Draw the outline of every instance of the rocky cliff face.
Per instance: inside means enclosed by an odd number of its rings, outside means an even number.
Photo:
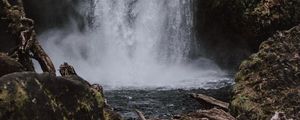
[[[232,103],[232,112],[238,115],[238,119],[270,119],[272,115],[275,111],[282,112],[286,114],[288,118],[300,119],[300,104],[299,97],[300,90],[299,86],[300,82],[300,25],[299,25],[289,30],[280,32],[279,32],[269,39],[261,44],[258,53],[254,54],[247,60],[242,63],[239,71],[236,75],[236,84],[234,87],[234,95]]]
[[[231,68],[238,65],[242,60],[246,58],[252,53],[257,51],[261,42],[265,40],[277,31],[288,29],[300,23],[300,0],[211,0],[207,1],[203,0],[194,0],[195,22],[195,26],[197,38],[199,38],[199,43],[205,55],[217,61],[221,66]]]

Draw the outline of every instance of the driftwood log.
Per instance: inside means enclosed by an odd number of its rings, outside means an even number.
[[[191,97],[198,101],[201,104],[207,109],[210,109],[215,107],[220,108],[226,111],[228,111],[229,103],[224,102],[216,99],[212,97],[202,94],[197,94],[193,93],[192,95],[191,93]]]
[[[55,68],[50,58],[43,49],[39,43],[37,39],[35,30],[34,29],[34,22],[32,19],[26,18],[26,16],[23,5],[23,1],[22,0],[18,0],[9,2],[9,0],[1,0],[0,5],[0,6],[4,6],[2,11],[4,14],[4,18],[1,18],[1,20],[5,20],[8,24],[8,30],[13,36],[17,36],[15,40],[18,44],[19,45],[15,48],[10,52],[9,51],[9,56],[10,56],[15,59],[19,62],[29,71],[34,71],[34,69],[31,58],[32,58],[36,59],[39,63],[43,71],[44,72],[48,72],[52,74],[55,74]]]
[[[181,116],[177,116],[177,118],[172,119],[175,120],[236,120],[235,118],[228,113],[221,109],[213,108],[214,109],[206,110],[199,110],[195,112],[190,113],[186,115]]]

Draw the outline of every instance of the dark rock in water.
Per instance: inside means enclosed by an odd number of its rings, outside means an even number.
[[[0,77],[6,74],[17,72],[20,72],[25,70],[25,68],[18,62],[6,55],[7,54],[0,53]]]
[[[234,87],[234,95],[233,99],[231,103],[231,109],[234,114],[238,116],[239,119],[270,119],[275,112],[284,112],[288,118],[299,119],[300,103],[300,86],[299,88],[300,82],[300,25],[299,25],[287,31],[279,32],[260,45],[260,49],[258,53],[254,54],[247,60],[242,63],[240,67],[240,71],[236,75],[236,84]]]
[[[28,120],[41,119],[39,120],[57,119],[61,120],[66,119],[91,120],[101,120],[105,119],[108,120],[110,119],[117,120],[117,119],[110,117],[114,115],[113,112],[105,111],[104,108],[104,98],[102,94],[98,91],[92,88],[84,80],[79,77],[72,77],[72,79],[69,79],[61,77],[56,77],[50,74],[46,73],[42,74],[30,73],[23,72],[25,73],[15,73],[4,76],[0,78],[0,119],[3,120]]]

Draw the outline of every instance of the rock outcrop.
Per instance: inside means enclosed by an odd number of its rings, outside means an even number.
[[[48,73],[39,74],[31,72],[20,72],[6,75],[0,78],[0,119],[11,120],[21,119],[24,120],[29,120],[64,119],[73,119],[82,120],[86,119],[93,120],[117,120],[121,118],[112,112],[105,110],[105,103],[103,94],[97,90],[93,88],[84,80],[78,76],[58,77]]]
[[[297,25],[300,24],[300,0],[206,0],[194,0],[195,22],[195,26],[197,38],[200,38],[199,43],[204,55],[207,54],[207,57],[213,59],[223,66],[231,68],[239,64],[243,60],[253,53],[257,51],[260,44],[279,30],[285,30]]]
[[[300,25],[299,25],[289,30],[276,33],[274,36],[265,41],[260,45],[259,52],[253,55],[247,60],[242,63],[239,71],[236,75],[236,84],[234,87],[234,95],[233,99],[231,103],[231,112],[235,114],[240,119],[270,119],[275,112],[284,112],[287,118],[300,119],[300,94],[300,89]]]

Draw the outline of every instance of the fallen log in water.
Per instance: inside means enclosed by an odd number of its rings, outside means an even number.
[[[187,114],[188,115],[177,116],[177,118],[172,119],[175,120],[236,120],[235,118],[228,113],[221,109],[213,108],[214,109],[206,110],[198,110],[198,111]]]
[[[229,103],[224,102],[216,99],[212,97],[202,94],[197,94],[193,93],[192,95],[191,93],[191,97],[195,99],[204,106],[206,107],[204,108],[210,109],[216,107],[220,108],[226,111],[228,111]]]
[[[136,109],[135,110],[135,111],[139,117],[139,120],[147,120],[141,111],[140,111]]]

